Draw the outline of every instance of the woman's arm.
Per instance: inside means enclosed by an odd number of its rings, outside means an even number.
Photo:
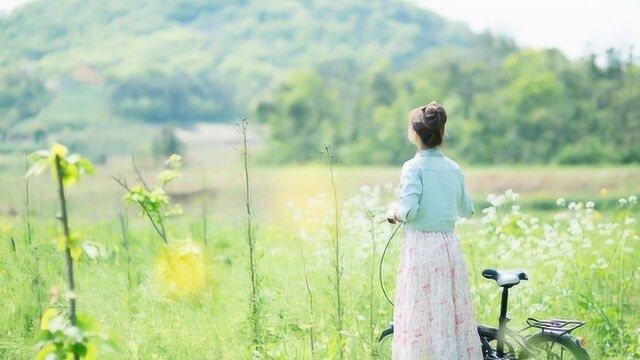
[[[461,193],[459,197],[458,210],[458,215],[462,217],[469,217],[475,213],[474,205],[471,197],[467,189],[463,173],[460,170],[460,173]]]
[[[418,210],[422,193],[422,182],[420,169],[413,166],[410,160],[403,165],[401,173],[399,201],[398,207],[396,208],[395,215],[396,220],[407,222],[414,218]]]

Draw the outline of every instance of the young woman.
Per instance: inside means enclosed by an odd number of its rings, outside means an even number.
[[[397,279],[394,315],[394,333],[392,347],[392,358],[396,360],[445,360],[482,359],[474,307],[471,298],[463,255],[459,240],[453,233],[457,216],[471,216],[474,211],[473,204],[466,188],[462,172],[459,165],[444,155],[439,148],[443,141],[447,116],[444,108],[435,102],[410,111],[408,127],[408,140],[418,148],[417,154],[402,166],[399,205],[388,217],[391,222],[405,222],[404,239]]]

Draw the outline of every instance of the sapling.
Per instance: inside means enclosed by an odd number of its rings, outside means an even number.
[[[153,228],[164,244],[163,249],[156,262],[156,272],[157,276],[169,294],[179,297],[190,297],[198,294],[206,287],[205,267],[202,252],[198,246],[190,240],[182,241],[174,241],[167,229],[167,217],[182,214],[182,209],[179,205],[171,203],[171,199],[165,189],[167,185],[180,176],[180,171],[182,164],[180,155],[174,154],[166,160],[166,168],[158,174],[158,183],[152,186],[143,176],[138,168],[134,157],[132,155],[132,166],[137,176],[138,184],[129,187],[126,180],[116,177],[112,177],[118,184],[126,190],[124,199],[127,204],[137,204],[142,212],[139,214],[148,218]]]
[[[68,319],[64,318],[62,314],[52,308],[45,311],[42,317],[40,340],[37,346],[39,350],[36,359],[65,359],[71,356],[75,359],[92,359],[96,357],[98,343],[108,342],[108,338],[100,334],[96,323],[87,317],[77,313],[77,299],[75,288],[74,260],[78,259],[82,253],[84,244],[80,240],[78,235],[70,230],[65,189],[77,182],[83,173],[91,174],[95,171],[90,161],[77,154],[69,154],[67,147],[56,143],[48,150],[37,151],[30,156],[34,164],[26,173],[27,178],[40,174],[49,168],[56,185],[60,204],[60,212],[59,219],[61,223],[63,235],[58,242],[59,249],[64,252],[68,285],[68,294],[69,306]]]

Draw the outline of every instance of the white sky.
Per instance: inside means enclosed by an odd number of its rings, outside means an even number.
[[[632,44],[636,55],[640,49],[640,0],[467,0],[413,0],[419,5],[432,10],[446,18],[465,22],[475,31],[482,31],[488,29],[494,33],[509,35],[521,46],[541,48],[553,47],[560,48],[569,56],[575,58],[585,54],[589,48],[600,53],[610,47],[627,50]]]
[[[0,0],[0,13],[5,12],[9,12],[15,8],[27,2],[29,0]]]
[[[433,10],[446,18],[465,22],[475,31],[482,31],[488,29],[494,33],[504,34],[514,38],[519,45],[530,47],[553,47],[560,48],[569,56],[575,58],[587,53],[587,49],[602,52],[612,46],[626,51],[630,45],[634,46],[636,55],[640,52],[640,0],[411,0],[424,7]],[[0,12],[9,12],[29,0],[0,0]]]

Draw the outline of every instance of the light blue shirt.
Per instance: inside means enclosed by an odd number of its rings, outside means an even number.
[[[462,170],[458,164],[444,155],[439,149],[432,148],[418,151],[414,157],[404,163],[401,173],[399,206],[396,210],[396,215],[399,220],[404,221],[406,225],[417,230],[429,232],[453,232],[458,216],[469,217],[474,213],[474,206],[466,187]]]

